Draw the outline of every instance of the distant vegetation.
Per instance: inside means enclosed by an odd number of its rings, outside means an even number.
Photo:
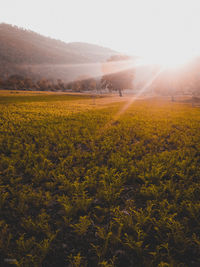
[[[27,96],[8,94],[0,100],[0,206],[1,210],[0,223],[0,266],[10,266],[11,262],[15,266],[49,266],[54,267],[63,266],[120,266],[154,267],[181,266],[195,267],[200,266],[200,188],[199,182],[200,172],[200,110],[187,105],[166,102],[161,100],[135,101],[119,119],[114,116],[125,106],[123,102],[97,106],[91,105],[91,99],[86,96],[47,95]]]
[[[1,79],[0,82],[0,89],[19,90],[29,90],[50,91],[72,91],[77,92],[90,91],[98,89],[100,81],[86,76],[69,83],[64,82],[60,79],[55,80],[43,78],[38,80],[32,80],[34,79],[24,77],[20,75],[12,75],[5,79]]]
[[[200,95],[200,74],[199,76],[200,68],[200,58],[195,58],[188,63],[176,69],[166,69],[162,71],[161,72],[155,80],[152,86],[153,87],[155,92],[161,95],[169,94],[173,95],[180,94],[189,93],[193,95]]]

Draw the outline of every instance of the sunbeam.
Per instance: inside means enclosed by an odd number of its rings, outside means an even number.
[[[120,110],[113,116],[112,120],[107,123],[106,124],[105,126],[100,129],[99,133],[100,135],[104,133],[103,132],[109,129],[123,114],[131,105],[134,101],[138,100],[142,95],[152,84],[157,78],[165,69],[162,67],[151,79],[147,81],[143,87],[141,88],[137,94],[129,98],[128,99]]]
[[[137,94],[130,98],[127,102],[122,108],[122,109],[118,111],[119,112],[115,115],[115,119],[116,121],[119,117],[120,116],[129,108],[131,104],[139,98],[152,84],[156,79],[164,70],[162,67],[151,79],[147,81],[145,85],[141,88]]]

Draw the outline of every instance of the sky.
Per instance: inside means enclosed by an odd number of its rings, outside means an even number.
[[[170,54],[172,58],[177,57],[179,60],[184,57],[188,57],[194,54],[200,54],[200,36],[199,32],[200,20],[200,0],[55,0],[0,0],[0,22],[8,23],[32,30],[46,36],[62,40],[66,42],[85,42],[97,44],[114,49],[127,54],[144,55],[147,57],[162,58],[166,60]]]

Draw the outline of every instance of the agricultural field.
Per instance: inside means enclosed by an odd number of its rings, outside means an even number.
[[[100,266],[104,267],[119,266],[149,267],[154,266],[165,267],[169,266],[194,267],[200,266],[200,109],[189,104],[178,103],[160,99],[140,99],[127,104],[126,98],[98,97],[94,99],[90,96],[60,94],[32,93],[27,94],[19,93],[1,92],[0,99],[0,266],[17,266],[30,267],[34,266],[55,267],[61,266],[86,267]]]

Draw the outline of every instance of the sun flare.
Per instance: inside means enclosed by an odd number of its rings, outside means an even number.
[[[130,40],[128,49],[134,56],[134,53],[140,55],[147,64],[158,64],[171,69],[179,68],[185,64],[186,64],[195,57],[200,55],[200,38],[198,32],[199,19],[200,3],[198,2],[183,0],[165,1],[155,0],[152,8],[149,7],[149,12],[143,11],[144,15],[139,22],[138,35],[133,34]],[[134,24],[134,17],[133,22]]]
[[[178,69],[182,67],[188,63],[192,60],[193,56],[191,55],[177,53],[173,52],[175,53],[168,52],[170,53],[165,53],[161,54],[157,53],[156,55],[151,55],[142,57],[141,61],[141,64],[148,65],[159,65],[165,69]]]

